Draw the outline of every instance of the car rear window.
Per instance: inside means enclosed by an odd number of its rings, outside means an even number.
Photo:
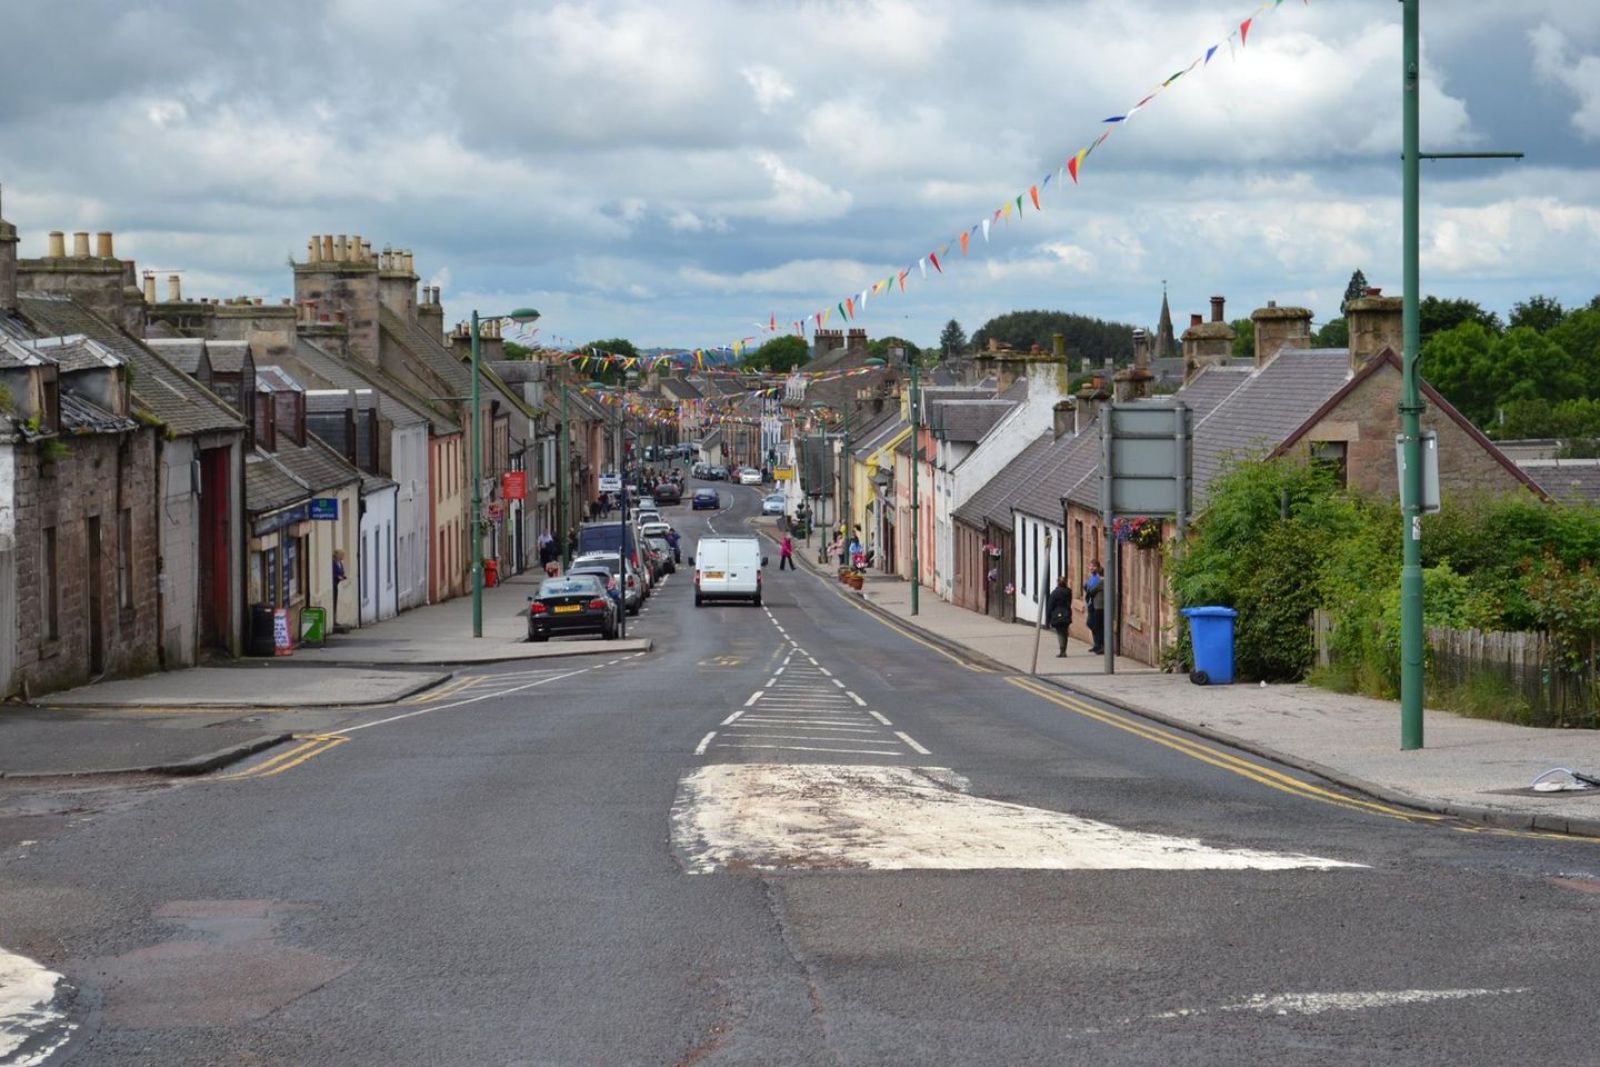
[[[581,576],[574,576],[563,579],[547,579],[540,586],[539,593],[540,597],[581,594],[593,591],[599,582],[596,578],[585,578]]]

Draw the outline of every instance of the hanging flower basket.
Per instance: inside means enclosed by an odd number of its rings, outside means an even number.
[[[982,547],[983,554],[989,558],[994,559],[999,559],[1002,555],[1002,549],[997,544],[989,543],[985,543]]]
[[[1118,519],[1113,522],[1112,533],[1118,542],[1130,544],[1137,548],[1146,549],[1158,547],[1162,539],[1162,523],[1160,519],[1145,517],[1137,517],[1128,519]]]

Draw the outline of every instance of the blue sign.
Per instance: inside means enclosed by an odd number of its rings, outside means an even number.
[[[313,498],[310,502],[309,517],[314,520],[336,521],[338,517],[338,498]]]

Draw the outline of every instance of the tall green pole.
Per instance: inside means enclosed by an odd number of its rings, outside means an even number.
[[[560,434],[557,440],[557,450],[558,534],[563,574],[570,565],[569,537],[567,523],[567,497],[571,491],[569,465],[570,455],[567,384],[563,373],[560,385],[561,407]]]
[[[842,501],[841,516],[843,524],[843,533],[841,540],[847,552],[853,527],[850,511],[850,482],[852,475],[850,459],[850,423],[852,406],[847,398],[844,416],[844,433],[841,452],[842,492]]]
[[[471,357],[470,426],[471,440],[470,457],[472,486],[469,537],[471,543],[472,633],[473,638],[482,638],[483,559],[480,524],[481,508],[480,354],[480,333],[478,312],[474,310],[471,317]]]
[[[913,357],[911,369],[911,381],[910,404],[912,452],[911,459],[911,511],[912,515],[910,611],[915,617],[919,611],[920,565],[920,523],[919,478],[918,473],[920,421],[918,387],[919,364]]]
[[[1424,642],[1424,612],[1421,555],[1422,476],[1420,439],[1423,405],[1419,383],[1420,318],[1419,217],[1420,208],[1419,85],[1419,0],[1403,0],[1403,372],[1403,394],[1399,409],[1402,418],[1403,462],[1401,492],[1403,555],[1401,577],[1401,749],[1412,750],[1423,748]]]

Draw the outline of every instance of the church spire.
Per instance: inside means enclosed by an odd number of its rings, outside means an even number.
[[[1176,342],[1167,293],[1167,283],[1163,279],[1163,293],[1154,353],[1155,358],[1172,358],[1176,356]]]

